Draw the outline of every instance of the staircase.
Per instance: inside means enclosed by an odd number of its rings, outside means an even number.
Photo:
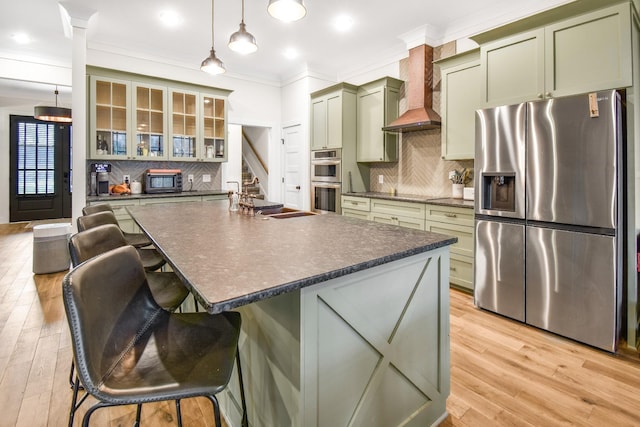
[[[246,163],[243,158],[242,167],[242,179],[243,187],[245,182],[250,182],[253,180],[254,176]],[[250,195],[254,195],[258,199],[264,199],[264,194],[261,193],[261,189],[260,184],[245,185],[247,191]]]

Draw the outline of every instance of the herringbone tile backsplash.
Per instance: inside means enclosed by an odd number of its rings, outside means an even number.
[[[381,192],[388,192],[394,189],[400,194],[409,194],[433,197],[451,197],[451,183],[447,177],[450,170],[474,169],[473,160],[448,161],[441,158],[441,129],[435,129],[401,134],[399,153],[399,161],[394,163],[371,164],[370,171],[370,191]],[[441,81],[439,67],[434,66],[434,77],[433,108],[440,114]],[[455,41],[442,46],[434,48],[434,59],[453,55],[456,51]],[[408,58],[400,61],[400,79],[406,80],[408,76]],[[406,111],[405,89],[406,83],[401,89],[400,112]],[[383,175],[383,184],[378,183],[378,175]],[[472,182],[466,186],[473,186]]]
[[[221,179],[221,170],[220,163],[190,162],[154,162],[117,160],[119,161],[108,161],[111,165],[110,184],[118,184],[123,182],[123,175],[126,174],[130,175],[132,181],[135,180],[141,181],[144,173],[147,169],[157,168],[160,169],[181,169],[183,177],[183,189],[190,190],[187,178],[189,174],[194,174],[193,190],[213,190],[222,188]],[[211,182],[204,183],[202,177],[205,173],[211,175]],[[89,164],[96,161],[87,161],[87,170],[90,170]]]

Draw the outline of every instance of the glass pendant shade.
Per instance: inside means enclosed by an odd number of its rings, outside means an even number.
[[[231,35],[230,40],[228,45],[230,49],[241,54],[247,54],[255,52],[257,50],[257,46],[256,41],[254,36],[248,32],[246,30],[244,22],[241,22],[239,30]]]
[[[271,16],[282,21],[287,22],[297,21],[306,15],[306,9],[303,3],[303,0],[269,0],[268,11]]]
[[[210,54],[206,59],[202,61],[200,68],[201,70],[213,75],[221,74],[225,72],[226,70],[222,61],[216,57],[215,52],[212,46]]]
[[[55,93],[56,99],[56,106],[36,106],[34,109],[34,118],[39,120],[55,122],[68,123],[72,123],[72,110],[68,108],[58,107],[58,95],[59,93],[56,87]]]

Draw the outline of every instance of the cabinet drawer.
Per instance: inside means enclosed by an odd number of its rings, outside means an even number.
[[[451,246],[451,253],[455,253],[463,256],[473,257],[474,240],[473,235],[474,230],[473,227],[462,226],[458,225],[439,222],[426,221],[426,230],[432,232],[458,237],[458,242]]]
[[[371,199],[367,198],[348,196],[342,196],[342,209],[347,208],[353,210],[357,210],[369,212],[370,210],[370,205]]]
[[[379,199],[371,199],[371,211],[373,212],[387,214],[394,216],[401,217],[414,218],[424,220],[425,216],[425,205],[421,203],[402,202]]]
[[[425,218],[427,222],[432,221],[444,222],[452,224],[455,224],[472,227],[474,226],[474,210],[470,208],[463,208],[426,204],[426,214]]]
[[[389,214],[376,212],[372,211],[369,216],[369,219],[375,222],[401,226],[403,227],[421,230],[425,230],[424,220],[415,218],[401,216],[397,216]]]
[[[342,211],[342,215],[348,217],[357,218],[365,220],[369,220],[369,212],[355,209],[349,209],[343,208]]]
[[[450,284],[465,290],[473,291],[474,288],[473,283],[473,258],[472,258],[452,253],[450,255]]]

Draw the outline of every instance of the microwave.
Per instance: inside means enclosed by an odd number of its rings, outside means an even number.
[[[163,193],[175,193],[182,192],[182,174],[180,169],[149,169],[145,171],[143,180],[144,192],[148,194]]]

